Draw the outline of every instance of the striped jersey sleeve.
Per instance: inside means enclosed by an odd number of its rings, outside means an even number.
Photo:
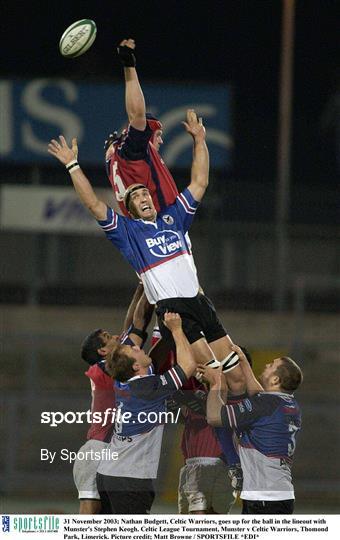
[[[181,225],[182,230],[186,233],[190,227],[192,223],[198,207],[199,203],[193,197],[189,189],[187,188],[177,195],[175,202],[172,206],[166,208],[163,213],[166,214],[173,209],[176,215],[176,219]]]
[[[174,394],[187,380],[184,372],[180,366],[176,365],[161,375],[145,377],[129,382],[130,388],[134,388],[134,393],[138,398],[147,400],[149,399],[166,398]]]
[[[99,225],[105,233],[109,233],[116,230],[118,227],[119,219],[121,216],[111,208],[107,206],[107,216],[105,220],[98,220]]]
[[[221,408],[221,416],[222,424],[227,428],[237,430],[246,429],[256,422],[259,418],[269,416],[276,410],[279,405],[279,398],[276,396],[267,396],[264,400],[260,392],[251,398],[247,398],[235,403],[228,403]]]
[[[98,220],[97,222],[106,235],[107,239],[113,243],[129,261],[135,269],[135,258],[131,248],[127,230],[132,220],[115,212],[111,207],[107,207],[107,216],[105,220]]]

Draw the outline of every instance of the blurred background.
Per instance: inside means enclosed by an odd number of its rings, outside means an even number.
[[[78,512],[70,465],[61,461],[51,465],[40,461],[40,448],[77,450],[85,440],[87,425],[64,425],[55,429],[39,423],[41,411],[84,411],[90,407],[90,389],[79,353],[80,342],[93,328],[102,327],[118,332],[137,280],[133,272],[110,245],[77,201],[64,168],[46,153],[47,141],[61,134],[78,137],[80,162],[99,194],[111,199],[103,156],[103,143],[109,133],[126,125],[122,69],[115,55],[115,47],[122,38],[133,37],[137,42],[137,67],[149,111],[157,115],[164,124],[164,144],[160,152],[181,189],[190,181],[191,141],[181,126],[187,107],[194,107],[204,119],[211,161],[210,185],[190,233],[200,281],[235,342],[247,346],[254,356],[256,371],[278,354],[290,354],[303,368],[306,380],[297,394],[303,410],[303,428],[298,441],[294,470],[298,513],[339,513],[340,494],[339,453],[339,378],[340,371],[339,320],[339,201],[340,133],[339,44],[338,37],[339,3],[335,0],[234,0],[202,2],[186,1],[107,2],[50,0],[49,4],[4,2],[2,9],[0,80],[0,144],[1,346],[0,510],[7,513]],[[181,464],[178,427],[166,433],[156,511],[175,512],[177,472]],[[84,17],[95,20],[98,32],[94,45],[82,56],[72,60],[63,58],[58,51],[59,38],[69,24]]]

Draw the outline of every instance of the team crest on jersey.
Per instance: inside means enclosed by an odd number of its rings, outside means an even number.
[[[167,214],[162,217],[162,218],[165,223],[169,225],[171,225],[175,222],[174,221],[173,217]]]

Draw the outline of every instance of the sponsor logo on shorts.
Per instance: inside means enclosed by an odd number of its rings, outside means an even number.
[[[161,374],[160,379],[162,383],[162,385],[167,385],[167,381],[164,375],[162,375]]]
[[[244,413],[245,412],[245,408],[242,402],[238,403],[238,406],[241,413]]]

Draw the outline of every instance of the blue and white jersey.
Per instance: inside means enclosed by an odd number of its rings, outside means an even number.
[[[164,424],[162,424],[161,413],[166,411],[166,399],[178,390],[187,379],[183,371],[178,365],[161,375],[155,375],[150,372],[147,376],[135,376],[125,384],[116,382],[115,387],[117,407],[120,413],[131,413],[127,422],[120,421],[118,416],[109,448],[111,455],[114,451],[118,456],[117,460],[103,459],[98,468],[99,473],[108,476],[142,478],[156,478],[158,469]]]
[[[158,214],[155,222],[129,218],[119,215],[113,209],[108,207],[106,220],[98,222],[109,240],[115,245],[141,278],[148,301],[152,304],[167,298],[192,297],[197,295],[199,288],[196,270],[193,264],[188,243],[185,235],[192,223],[198,204],[194,199],[189,189],[187,188],[177,196],[175,203]]]
[[[293,395],[284,393],[272,392],[261,392],[250,398],[247,398],[234,405],[226,404],[221,411],[222,424],[230,429],[234,429],[239,436],[239,454],[244,478],[241,498],[248,500],[285,500],[294,498],[294,491],[291,476],[291,466],[296,444],[296,436],[301,427],[301,414],[299,406]]]
[[[116,398],[117,408],[121,414],[117,415],[118,420],[115,424],[114,429],[115,436],[127,437],[149,431],[162,422],[160,413],[166,411],[166,399],[177,391],[186,381],[186,377],[181,367],[177,365],[172,368],[161,375],[155,375],[149,367],[149,374],[145,376],[136,376],[130,379],[125,383],[115,381],[114,385]],[[123,420],[123,413],[131,413],[125,423]]]

